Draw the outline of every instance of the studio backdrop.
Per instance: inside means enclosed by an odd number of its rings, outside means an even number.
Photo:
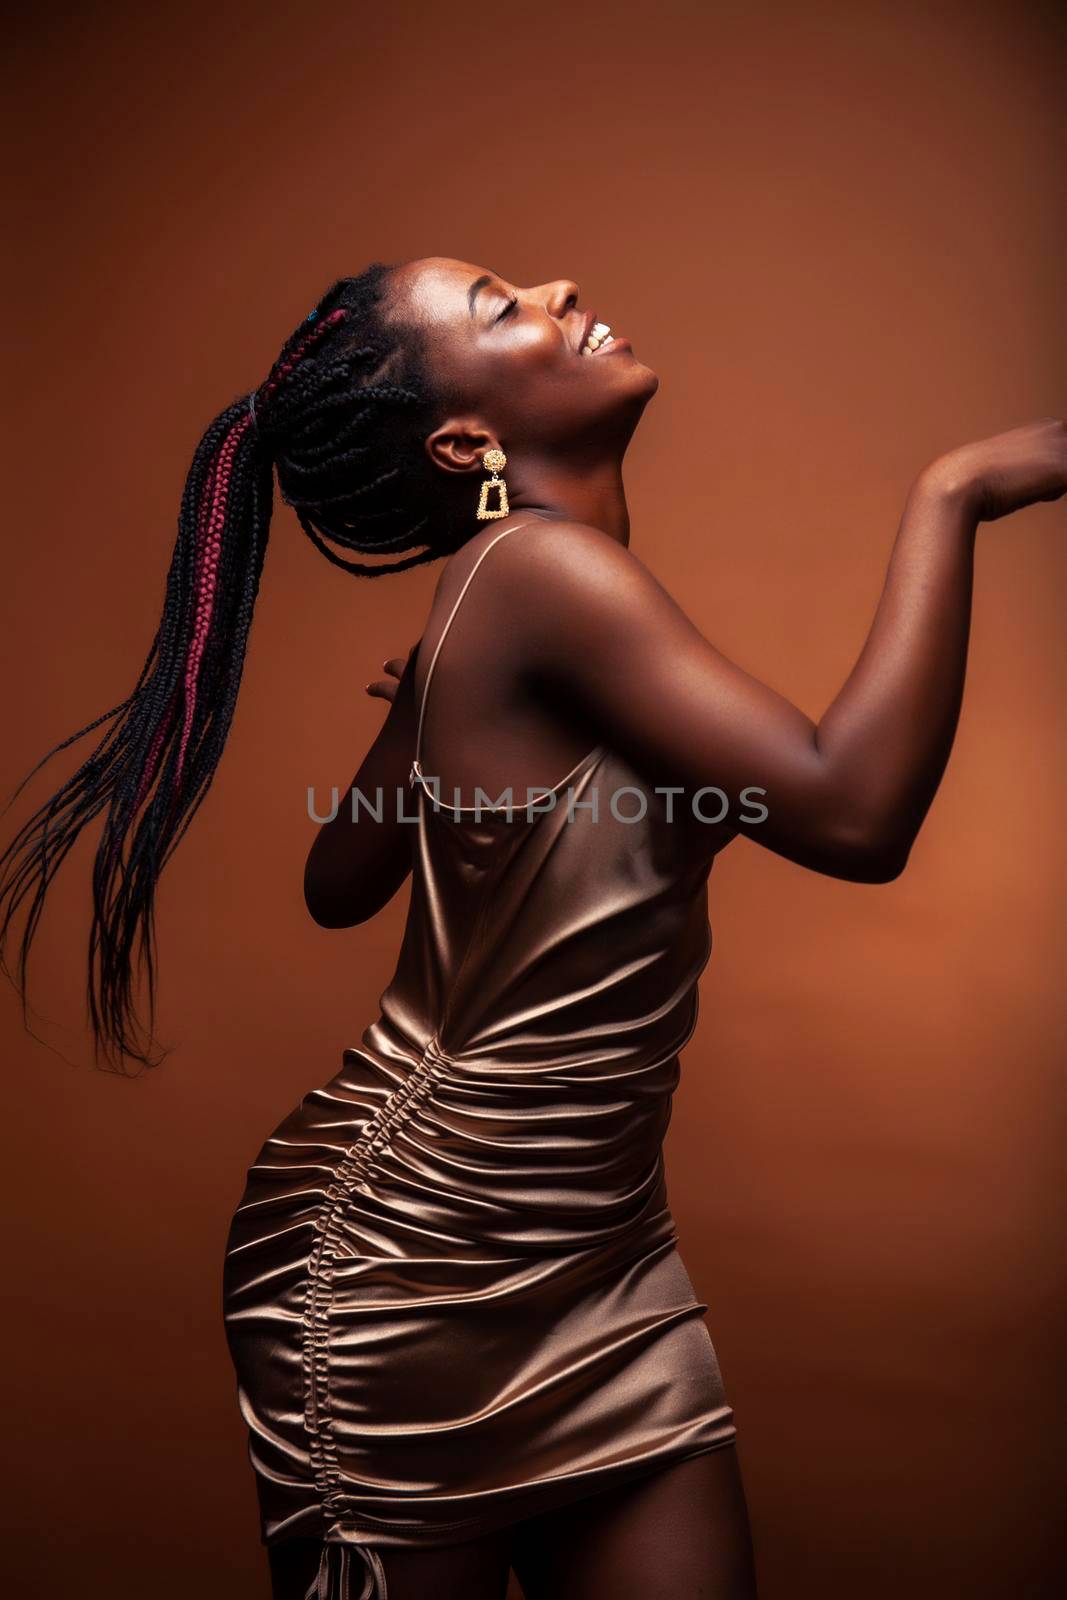
[[[540,4],[530,7],[45,4],[13,23],[9,40],[8,366],[2,604],[4,800],[46,749],[128,695],[153,637],[188,461],[209,418],[263,379],[283,337],[334,278],[380,260],[442,254],[487,266],[524,285],[567,275],[662,379],[627,461],[633,548],[717,647],[817,718],[838,690],[867,633],[909,483],[941,451],[1065,407],[1063,22],[1046,4]],[[835,882],[739,841],[712,870],[713,948],[666,1146],[672,1209],[733,1404],[764,1600],[1039,1597],[1057,1590],[1057,1505],[1063,1472],[1063,651],[1063,504],[980,528],[969,674],[954,754],[904,875],[887,885]],[[277,507],[235,724],[213,788],[160,885],[158,1034],[173,1053],[135,1081],[94,1070],[83,1010],[93,836],[84,835],[56,881],[31,965],[32,1036],[8,984],[1,993],[5,1120],[5,1590],[21,1596],[252,1600],[268,1590],[220,1306],[222,1248],[248,1163],[290,1106],[337,1071],[393,973],[409,889],[368,924],[336,933],[315,926],[302,903],[309,788],[348,783],[386,713],[362,686],[418,640],[439,568],[361,581],[323,562],[282,504]],[[5,835],[77,765],[71,749],[36,776],[5,816]]]

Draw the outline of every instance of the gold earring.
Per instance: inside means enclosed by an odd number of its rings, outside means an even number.
[[[506,485],[499,474],[506,464],[506,455],[500,448],[490,448],[482,458],[483,467],[492,473],[492,477],[482,483],[477,515],[480,520],[487,520],[501,518],[509,514],[509,505]],[[488,509],[488,500],[489,490],[496,488],[500,494],[497,509]]]

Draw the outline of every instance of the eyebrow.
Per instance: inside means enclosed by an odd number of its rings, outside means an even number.
[[[475,298],[481,289],[492,283],[492,276],[488,274],[483,274],[472,283],[468,291],[468,302],[470,315],[473,319],[475,312]]]

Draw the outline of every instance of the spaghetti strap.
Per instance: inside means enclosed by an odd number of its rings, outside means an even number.
[[[414,760],[409,781],[413,782],[417,769],[421,770],[420,766],[422,729],[429,689],[438,655],[465,594],[481,563],[500,539],[531,524],[527,521],[497,532],[480,553],[465,580],[447,618],[434,650],[421,696],[417,728]]]

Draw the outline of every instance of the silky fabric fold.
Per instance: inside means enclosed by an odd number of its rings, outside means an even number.
[[[343,1051],[341,1072],[307,1096],[266,1142],[251,1169],[227,1242],[223,1307],[259,1498],[263,1542],[310,1536],[324,1540],[322,1563],[308,1600],[361,1599],[348,1565],[360,1559],[364,1600],[386,1600],[385,1571],[375,1549],[461,1542],[735,1441],[736,1428],[703,1312],[678,1251],[661,1150],[680,1073],[679,1053],[697,1025],[699,977],[712,951],[706,892],[712,856],[617,753],[600,744],[529,812],[438,806],[420,765],[422,722],[437,656],[477,568],[508,528],[483,549],[442,631],[423,690],[412,779],[416,816],[409,910],[396,971],[359,1043]]]

